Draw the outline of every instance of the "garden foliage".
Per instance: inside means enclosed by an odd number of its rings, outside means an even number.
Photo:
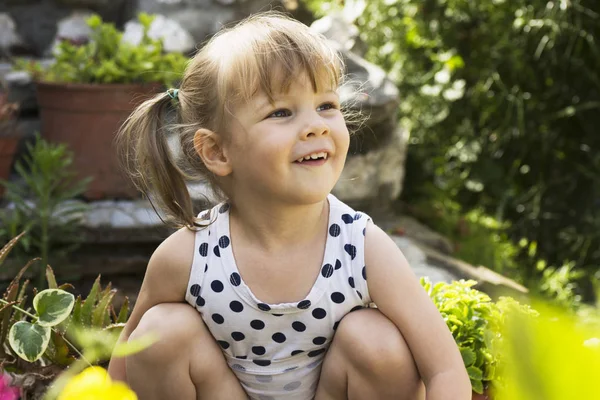
[[[55,59],[48,69],[44,68],[38,63],[30,63],[26,61],[21,61],[16,64],[16,68],[28,70],[38,80],[53,82],[70,83],[107,84],[148,83],[162,83],[168,86],[173,86],[174,82],[180,79],[188,59],[185,55],[175,52],[165,54],[162,40],[149,38],[148,32],[154,18],[151,14],[139,13],[138,20],[143,26],[144,32],[142,41],[136,45],[128,43],[122,40],[123,34],[111,23],[105,22],[97,15],[88,18],[87,22],[93,33],[88,43],[79,43],[66,40],[61,40],[53,54]]]
[[[435,196],[455,200],[467,210],[478,208],[502,222],[510,223],[507,232],[515,244],[523,237],[535,245],[535,258],[546,260],[548,266],[560,266],[569,261],[574,262],[574,270],[585,271],[585,281],[589,281],[600,265],[600,163],[600,136],[596,133],[600,122],[600,2],[593,0],[499,0],[491,1],[447,0],[352,0],[343,2],[346,17],[358,26],[361,39],[368,45],[367,58],[386,69],[401,91],[401,122],[411,131],[404,199],[413,203],[417,198]],[[319,15],[330,12],[343,3],[330,0],[306,0],[307,5]],[[544,269],[531,263],[523,272],[526,281],[538,278]]]

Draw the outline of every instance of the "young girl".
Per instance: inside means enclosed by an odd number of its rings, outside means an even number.
[[[300,23],[277,13],[254,15],[230,29],[219,32],[191,61],[178,90],[170,90],[142,104],[125,123],[119,138],[134,181],[182,227],[159,246],[151,258],[135,307],[120,339],[138,338],[152,331],[162,339],[136,355],[112,359],[108,370],[113,378],[127,381],[142,400],[159,399],[318,399],[387,399],[470,400],[471,389],[461,356],[443,320],[416,279],[396,245],[365,213],[357,212],[330,194],[343,168],[350,140],[337,92],[343,76],[343,63],[328,42]],[[195,217],[184,179],[199,176],[206,178],[224,201]],[[175,105],[180,123],[173,127],[180,137],[187,168],[176,166],[168,150],[163,114],[169,104]]]

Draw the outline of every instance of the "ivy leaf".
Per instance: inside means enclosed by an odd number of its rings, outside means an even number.
[[[51,331],[49,327],[47,327],[25,321],[19,321],[12,326],[9,333],[9,344],[18,356],[30,362],[33,362],[39,359],[45,351],[48,345],[51,335]]]
[[[49,327],[57,325],[68,317],[73,308],[75,300],[72,294],[59,289],[46,289],[37,294],[33,300],[33,305],[39,317],[37,323],[42,326]]]

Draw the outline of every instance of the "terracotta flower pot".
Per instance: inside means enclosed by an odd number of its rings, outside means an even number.
[[[66,143],[74,154],[74,168],[77,172],[79,178],[94,177],[83,196],[91,200],[107,198],[130,198],[138,196],[137,192],[119,167],[117,156],[113,143],[116,133],[121,125],[137,105],[160,91],[162,87],[160,84],[72,84],[37,82],[37,97],[41,115],[42,135],[46,140],[56,143]]]
[[[9,135],[5,136],[0,133],[0,179],[4,180],[8,180],[9,175],[12,164],[20,137],[16,135]],[[0,185],[0,198],[4,193],[4,186]],[[0,131],[2,129],[0,125]]]

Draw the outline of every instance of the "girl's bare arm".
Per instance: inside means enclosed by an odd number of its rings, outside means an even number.
[[[119,338],[119,342],[126,341],[137,326],[145,312],[152,307],[160,303],[179,302],[184,302],[193,256],[194,233],[186,228],[182,228],[166,239],[155,251],[150,259],[140,291],[133,310]],[[125,358],[114,357],[110,360],[108,371],[112,379],[126,381]]]
[[[371,298],[381,312],[395,324],[405,339],[413,355],[416,364],[427,390],[427,400],[449,399],[466,400],[471,398],[471,384],[458,348],[444,320],[411,269],[402,253],[390,237],[378,227],[368,223],[365,237],[365,259],[368,288]]]

